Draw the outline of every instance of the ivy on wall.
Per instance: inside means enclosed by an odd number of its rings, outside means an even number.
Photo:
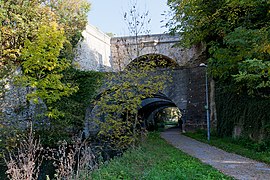
[[[85,115],[86,109],[92,102],[98,92],[97,91],[102,83],[102,80],[105,74],[106,73],[91,71],[82,71],[74,69],[70,69],[65,72],[65,81],[70,83],[74,83],[78,86],[79,90],[75,93],[68,97],[64,97],[59,101],[53,104],[56,108],[64,114],[64,116],[58,117],[54,119],[50,119],[48,126],[41,127],[38,133],[41,137],[44,144],[49,145],[53,145],[60,140],[66,140],[78,133],[82,131],[84,124]]]
[[[270,119],[269,121],[270,113],[270,103],[269,99],[260,97],[253,97],[241,94],[232,93],[220,88],[222,84],[218,84],[219,88],[217,88],[216,96],[216,100],[218,117],[217,131],[220,136],[232,136],[234,132],[234,128],[237,127],[241,137],[248,137],[253,140],[259,141],[263,140],[267,140],[270,136]]]

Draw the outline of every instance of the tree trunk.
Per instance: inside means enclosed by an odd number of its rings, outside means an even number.
[[[211,127],[213,127],[213,129],[216,129],[217,123],[217,113],[216,109],[215,96],[215,82],[211,77],[210,84],[210,117]]]

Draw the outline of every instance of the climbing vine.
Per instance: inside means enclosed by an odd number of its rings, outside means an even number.
[[[218,122],[217,131],[220,136],[233,136],[234,128],[237,127],[240,129],[240,136],[249,138],[253,140],[259,141],[266,140],[270,138],[270,123],[269,119],[270,115],[269,108],[270,108],[270,104],[269,100],[261,97],[252,97],[245,95],[232,93],[218,87],[216,98],[218,117]]]
[[[105,73],[92,71],[82,71],[78,70],[71,68],[65,71],[65,76],[64,81],[78,85],[78,91],[70,96],[68,97],[64,97],[60,100],[52,104],[56,108],[63,113],[63,116],[56,117],[49,120],[51,125],[45,126],[39,129],[38,133],[41,137],[43,144],[50,145],[54,145],[60,140],[64,140],[64,139],[68,141],[71,137],[83,131],[86,110],[88,106],[90,106],[94,98],[97,96],[99,88],[102,84]]]

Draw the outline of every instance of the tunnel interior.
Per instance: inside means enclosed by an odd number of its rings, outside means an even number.
[[[166,117],[168,120],[168,117],[172,114],[168,112],[176,111],[179,112],[177,117],[176,118],[180,119],[181,117],[181,112],[178,108],[174,102],[165,95],[160,92],[159,93],[147,98],[143,99],[141,106],[139,110],[139,116],[142,118],[143,124],[148,130],[157,130],[159,125],[162,124],[166,123]],[[147,54],[138,57],[129,63],[126,69],[131,69],[137,66],[143,66],[145,62],[146,63],[150,62],[154,65],[152,67],[156,69],[171,69],[179,67],[178,63],[173,59],[164,55],[160,54]]]
[[[147,98],[142,101],[141,107],[139,110],[139,115],[141,118],[143,123],[141,124],[148,130],[158,130],[159,128],[174,127],[181,125],[181,113],[180,109],[176,106],[174,102],[165,95],[161,93],[157,94],[156,94],[152,97]]]
[[[161,91],[153,95],[142,100],[140,108],[138,110],[138,115],[140,119],[141,125],[148,130],[157,130],[161,124],[161,126],[167,123],[170,124],[174,123],[177,127],[178,123],[179,125],[178,121],[181,120],[181,112],[177,106],[172,100],[162,93],[162,89],[159,90]],[[155,61],[156,66],[152,67],[156,69],[169,68],[173,68],[178,66],[176,61],[166,56],[158,54],[148,54],[139,57],[133,60],[126,68],[131,68],[137,65],[143,65],[143,62]],[[108,89],[105,92],[105,94],[111,94],[113,97],[114,90]],[[121,118],[125,121],[125,114],[121,114]],[[97,99],[100,99],[103,95],[102,93],[97,96]],[[177,112],[174,117],[172,117],[172,112]],[[102,116],[100,121],[105,121],[104,117]]]

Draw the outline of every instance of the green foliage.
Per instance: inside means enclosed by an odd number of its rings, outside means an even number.
[[[16,61],[20,55],[23,46],[26,39],[32,37],[36,35],[36,31],[42,22],[48,22],[48,20],[55,21],[55,16],[51,13],[45,12],[49,10],[49,9],[43,6],[40,6],[39,0],[26,0],[24,1],[17,0],[13,1],[1,1],[1,32],[1,62],[4,63]]]
[[[188,131],[185,135],[205,143],[208,143],[212,145],[222,149],[228,152],[235,153],[249,158],[263,162],[270,164],[270,143],[268,139],[268,141],[256,142],[249,139],[244,138],[240,138],[234,139],[230,137],[220,137],[216,135],[216,134],[212,132],[211,135],[211,139],[209,142],[207,139],[207,132],[205,131],[202,131],[193,133],[189,132]]]
[[[158,134],[154,133],[148,136],[146,140],[142,142],[140,147],[136,149],[127,151],[124,153],[122,157],[117,157],[112,160],[108,163],[103,164],[99,169],[93,172],[92,177],[94,179],[231,179],[218,171],[207,165],[203,164],[198,160],[187,155],[175,148],[170,145],[160,138]]]
[[[59,29],[58,28],[56,23],[51,23],[48,25],[44,25],[40,27],[37,33],[37,37],[30,42],[29,40],[26,40],[24,47],[21,52],[22,66],[23,74],[18,77],[20,84],[24,84],[26,86],[31,87],[35,90],[27,96],[31,100],[35,103],[38,103],[40,98],[45,102],[48,107],[48,112],[47,116],[51,118],[60,114],[55,108],[54,111],[50,105],[54,102],[60,100],[62,96],[68,96],[73,93],[77,91],[78,87],[72,87],[72,85],[67,83],[62,83],[61,80],[63,76],[62,72],[71,65],[64,59],[59,59],[58,57],[63,46],[65,39],[63,30]]]
[[[34,49],[32,41],[36,41],[37,39],[47,38],[40,33],[47,33],[40,27],[48,26],[54,29],[56,25],[61,31],[58,43],[57,42],[57,33],[53,36],[51,31],[50,38],[54,38],[52,43],[48,40],[41,45],[41,41],[35,43],[40,46],[36,52],[35,57],[42,56],[37,53],[42,53],[47,51],[47,56],[52,56],[54,60],[51,63],[50,60],[46,63],[47,69],[48,70],[40,72],[47,75],[51,74],[52,78],[50,84],[54,84],[53,90],[61,78],[61,76],[52,75],[52,71],[60,66],[56,67],[55,62],[57,57],[61,56],[62,70],[66,68],[69,64],[63,61],[64,58],[71,60],[75,51],[73,50],[81,36],[81,31],[85,28],[87,17],[86,18],[90,5],[84,0],[74,0],[62,1],[58,0],[52,1],[26,0],[23,1],[19,0],[10,1],[6,0],[0,2],[1,9],[0,20],[1,24],[0,49],[0,76],[1,84],[4,85],[6,78],[13,73],[12,69],[22,65],[22,61],[31,56],[30,54],[26,55],[26,49],[24,46],[32,46],[32,52]],[[52,45],[58,45],[54,52]],[[67,87],[56,87],[64,90]],[[37,64],[35,61],[35,69],[37,72]],[[52,49],[46,49],[47,44]],[[31,66],[27,62],[24,66]],[[20,58],[23,52],[25,57]],[[32,63],[36,60],[32,57]],[[48,82],[44,82],[47,87]],[[52,57],[47,58],[52,60]],[[59,98],[61,97],[56,97],[55,100]],[[9,74],[6,72],[12,72]]]
[[[254,59],[248,59],[250,60],[246,60],[239,64],[239,70],[240,68],[239,74],[233,76],[238,84],[243,86],[245,86],[240,89],[247,88],[247,92],[251,95],[257,94],[263,97],[268,97],[269,99],[270,77],[270,61],[265,61]]]
[[[65,71],[65,75],[63,81],[69,83],[74,84],[78,87],[78,91],[74,93],[68,97],[63,97],[58,101],[52,104],[52,106],[58,109],[64,115],[54,118],[50,119],[50,125],[48,126],[39,127],[38,133],[41,137],[42,143],[46,145],[55,146],[58,141],[63,140],[69,141],[70,137],[74,136],[83,130],[86,110],[91,104],[96,96],[101,85],[103,81],[105,74],[101,72],[89,71],[82,71],[71,68]]]
[[[268,10],[270,3],[265,0],[247,0],[245,1],[231,0],[168,0],[168,4],[174,13],[172,19],[166,25],[171,28],[172,33],[178,33],[182,36],[181,44],[186,46],[190,46],[194,44],[198,43],[202,41],[209,43],[213,41],[221,43],[224,37],[238,27],[244,27],[254,29],[259,29],[263,27],[267,27],[270,14]]]
[[[57,14],[57,20],[61,26],[65,30],[65,34],[67,38],[67,40],[71,43],[72,47],[76,47],[76,46],[78,42],[81,38],[81,32],[84,30],[87,23],[87,14],[90,9],[90,5],[87,0],[52,0],[54,1],[49,0],[45,0],[45,4],[50,7],[52,11],[56,14]]]
[[[268,78],[269,60],[270,56],[269,49],[270,40],[269,42],[269,32],[265,28],[253,30],[240,27],[241,28],[236,28],[233,32],[229,33],[224,39],[224,44],[226,44],[226,47],[219,48],[217,47],[213,47],[209,50],[212,55],[213,56],[209,59],[211,75],[215,78],[222,82],[231,81],[231,86],[233,86],[236,92],[247,91],[250,93],[248,94],[264,96],[268,94],[262,90],[267,90],[269,82]]]
[[[46,114],[50,121],[55,118],[63,118],[64,113],[57,109],[56,103],[62,98],[69,96],[79,89],[73,81],[67,81],[66,70],[71,67],[71,62],[74,58],[75,48],[79,40],[87,22],[87,13],[91,5],[85,0],[11,0],[0,1],[0,55],[0,96],[4,96],[5,85],[14,83],[13,79],[15,74],[15,70],[20,69],[22,70],[21,76],[17,77],[17,82],[20,87],[23,85],[31,88],[31,92],[28,96],[28,100],[27,105],[19,105],[28,107],[30,101],[36,103],[45,102],[48,111]],[[71,124],[67,122],[66,126],[61,123],[65,128]],[[5,119],[1,119],[1,126],[3,121],[9,121]],[[38,125],[44,126],[43,122]]]
[[[138,112],[141,106],[142,100],[148,97],[151,97],[158,92],[163,90],[165,81],[171,79],[165,74],[155,74],[156,69],[153,67],[158,66],[155,61],[150,61],[142,63],[143,62],[134,63],[133,69],[131,66],[127,71],[119,72],[114,74],[110,74],[107,78],[106,88],[110,90],[103,93],[102,96],[97,103],[98,108],[98,114],[99,118],[105,118],[104,121],[97,120],[100,127],[99,135],[108,141],[115,148],[120,149],[124,149],[136,143],[140,135],[142,130],[141,126],[142,122],[142,119],[139,119]],[[161,61],[158,63],[162,64],[165,62]]]
[[[123,71],[108,75],[106,79],[106,91],[102,93],[101,97],[97,102],[98,111],[97,114],[98,116],[96,121],[99,126],[99,137],[114,149],[121,150],[125,149],[136,144],[145,130],[142,126],[142,120],[138,114],[143,99],[153,97],[153,95],[163,90],[165,81],[169,81],[171,79],[165,73],[161,74],[156,73],[156,68],[165,66],[166,62],[164,59],[158,57],[158,55],[151,55],[139,58],[143,49],[138,41],[138,35],[147,31],[146,29],[148,12],[142,13],[138,12],[137,3],[134,1],[128,12],[124,13],[124,19],[128,27],[130,34],[134,36],[135,47],[130,48],[130,46],[123,40],[119,39],[119,41],[125,45],[126,49],[122,52],[132,61],[128,66],[124,65],[125,59],[118,59],[119,71],[123,67],[127,68]],[[139,59],[133,60],[134,56]]]
[[[19,0],[9,1],[5,0],[0,2],[0,21],[1,25],[0,36],[0,78],[1,86],[3,87],[8,84],[11,78],[14,73],[14,69],[20,66],[20,62],[19,58],[26,39],[30,39],[36,35],[38,27],[44,22],[48,22],[48,20],[55,21],[55,15],[51,13],[47,7],[41,6],[38,0],[27,0],[23,1]],[[1,88],[0,91],[5,90]]]
[[[239,126],[243,129],[241,135],[252,139],[258,141],[266,140],[270,138],[270,124],[269,120],[270,114],[268,110],[270,108],[270,104],[269,100],[259,97],[249,97],[245,95],[239,94],[234,94],[220,89],[217,91],[217,95],[216,99],[218,118],[218,124],[217,128],[219,136],[232,136],[232,133],[235,126]]]
[[[192,0],[188,1],[184,0],[169,0],[168,3],[173,11],[175,12],[174,16],[167,25],[171,28],[171,33],[179,33],[181,37],[181,46],[189,47],[202,41],[206,43],[209,61],[208,65],[210,73],[216,80],[228,83],[230,82],[230,89],[238,92],[247,90],[252,93],[259,87],[262,85],[267,88],[268,80],[256,79],[257,86],[253,86],[254,78],[250,79],[247,77],[251,74],[242,72],[249,72],[249,69],[256,67],[259,74],[265,74],[259,66],[246,66],[241,64],[247,64],[246,61],[261,60],[267,66],[270,57],[269,48],[269,39],[270,2],[265,0],[249,0],[245,1],[231,0],[228,1],[224,0],[214,1],[206,0]],[[244,89],[244,84],[248,88]],[[241,81],[241,84],[237,83]]]
[[[219,83],[217,87],[221,91],[216,100],[218,107],[218,131],[220,135],[230,135],[235,125],[239,123],[244,126],[244,130],[246,134],[253,134],[260,133],[268,137],[268,132],[263,130],[269,123],[265,114],[269,114],[264,108],[269,106],[269,98],[270,85],[269,77],[270,41],[270,1],[264,0],[247,0],[243,1],[235,0],[168,0],[168,3],[174,12],[174,16],[167,25],[171,30],[172,33],[179,33],[181,37],[181,46],[189,47],[200,42],[204,42],[207,46],[208,70],[210,75]],[[260,97],[268,98],[266,101]],[[247,97],[251,95],[254,99]]]

